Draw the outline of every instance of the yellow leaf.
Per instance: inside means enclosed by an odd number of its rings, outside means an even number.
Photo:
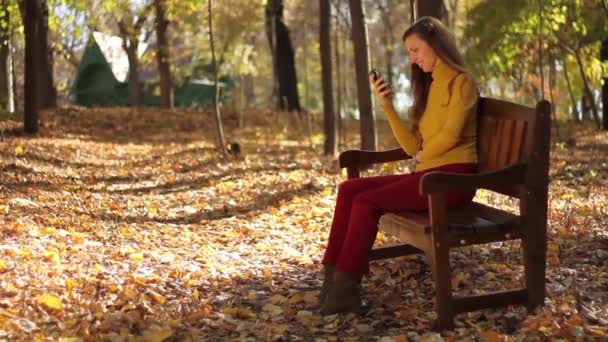
[[[19,250],[18,253],[21,258],[25,259],[29,259],[31,258],[33,254],[30,250],[25,247],[22,246]]]
[[[194,289],[192,297],[196,300],[199,300],[200,296],[200,294],[198,290],[199,289]]]
[[[275,295],[268,299],[268,301],[269,303],[277,305],[278,304],[282,304],[287,302],[290,300],[286,297],[281,295]]]
[[[143,333],[143,340],[147,342],[162,342],[166,340],[173,335],[173,330],[169,329],[163,329],[165,330],[155,331],[148,331]]]
[[[265,244],[259,243],[255,245],[256,249],[257,249],[261,251],[266,251],[272,248],[271,247],[271,246]]]
[[[299,322],[306,323],[310,322],[313,318],[313,314],[311,311],[301,310],[297,312],[296,317],[296,318]]]
[[[268,312],[268,313],[273,316],[276,316],[283,313],[283,309],[275,305],[271,304],[267,304],[262,307],[263,312]]]
[[[334,191],[332,187],[325,187],[321,193],[321,194],[323,197],[327,197],[333,194],[333,190]]]
[[[161,304],[164,304],[166,301],[166,297],[152,290],[149,290],[149,293],[155,301]]]
[[[126,297],[130,299],[134,299],[137,297],[137,293],[133,288],[129,287],[125,287],[124,291],[123,292]]]
[[[108,204],[108,207],[114,211],[120,211],[122,210],[119,205],[113,202],[112,202]]]
[[[54,227],[44,227],[39,229],[39,234],[42,235],[52,235],[56,233],[57,229]]]
[[[59,340],[59,342],[82,342],[83,340],[82,338],[78,337],[60,337]]]
[[[98,273],[104,272],[104,269],[102,265],[98,264],[96,264],[95,267],[95,271]]]
[[[145,276],[138,274],[133,274],[132,277],[134,282],[139,283],[137,284],[145,285],[147,284],[147,280],[145,277]]]
[[[141,262],[143,259],[143,254],[141,253],[131,253],[130,256],[131,260],[135,261],[136,262]]]
[[[249,308],[243,307],[233,307],[227,306],[229,307],[224,307],[220,310],[222,313],[230,315],[239,318],[256,318],[256,316]]]
[[[312,212],[313,216],[322,216],[326,213],[326,209],[324,208],[320,208],[315,206],[315,207],[312,208]]]
[[[304,172],[299,170],[294,170],[296,171],[291,171],[288,175],[288,179],[293,182],[298,182],[302,181],[305,174]]]
[[[51,261],[55,263],[60,263],[60,258],[59,254],[55,251],[51,250],[47,250],[44,254],[44,258],[49,261]]]
[[[83,234],[77,232],[73,232],[75,233],[72,233],[71,239],[73,243],[80,243],[84,241],[84,237]]]
[[[9,206],[7,205],[0,205],[0,213],[3,213],[8,214],[9,210]]]
[[[492,280],[496,279],[496,275],[494,273],[490,272],[489,272],[485,274],[484,277],[487,280]]]
[[[158,214],[158,208],[154,206],[151,205],[147,207],[148,211],[152,214]]]
[[[65,285],[67,290],[70,291],[76,287],[77,285],[76,281],[75,281],[71,279],[67,279]]]
[[[15,155],[19,156],[24,154],[25,153],[25,149],[21,146],[17,146],[14,151],[15,151]]]
[[[60,298],[50,294],[44,294],[38,297],[38,302],[43,305],[44,305],[49,308],[58,310],[62,309],[62,301]]]
[[[494,269],[499,272],[503,272],[508,270],[508,267],[504,264],[496,264],[495,266],[494,264]]]
[[[556,252],[556,253],[560,251],[560,246],[556,244],[549,244],[548,249],[548,250],[552,252]]]
[[[305,294],[301,292],[297,293],[296,293],[291,297],[290,298],[288,302],[290,304],[295,304],[306,301],[305,300]]]
[[[0,271],[2,271],[6,269],[7,268],[5,262],[2,260],[0,260]]]
[[[602,337],[606,336],[606,330],[601,327],[597,326],[586,326],[587,330],[594,335],[598,336],[602,336]]]
[[[273,324],[270,326],[270,330],[276,335],[283,335],[288,329],[288,325],[284,324]]]

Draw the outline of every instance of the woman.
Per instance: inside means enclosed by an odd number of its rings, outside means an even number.
[[[409,126],[402,123],[393,106],[391,86],[380,77],[369,77],[396,139],[405,152],[416,160],[416,171],[409,174],[351,179],[342,183],[339,188],[333,222],[323,262],[325,269],[325,278],[320,296],[321,312],[325,314],[348,312],[360,312],[361,301],[359,289],[360,280],[368,269],[368,258],[376,236],[379,217],[384,213],[428,209],[427,199],[418,193],[419,179],[428,171],[440,171],[470,173],[476,170],[477,157],[476,144],[476,109],[478,98],[478,90],[475,82],[468,73],[452,36],[438,19],[423,16],[404,32],[403,41],[411,63],[414,102],[409,114]],[[451,193],[447,195],[447,203],[449,207],[470,203],[474,193]]]

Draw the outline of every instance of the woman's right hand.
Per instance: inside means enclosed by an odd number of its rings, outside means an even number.
[[[379,76],[374,80],[373,76],[370,76],[370,82],[373,87],[377,97],[379,98],[381,102],[383,107],[392,106],[392,101],[393,93],[391,85],[383,80],[382,76]]]

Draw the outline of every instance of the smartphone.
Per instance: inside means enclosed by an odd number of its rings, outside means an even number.
[[[379,74],[375,68],[372,68],[370,72],[370,76],[372,77],[373,81],[376,81],[378,79],[379,75]]]

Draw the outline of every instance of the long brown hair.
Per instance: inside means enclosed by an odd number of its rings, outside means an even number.
[[[425,16],[420,18],[405,31],[402,37],[403,43],[410,36],[416,34],[432,48],[442,62],[446,63],[452,68],[461,72],[467,72],[464,60],[456,45],[454,38],[441,21],[433,17]],[[412,63],[412,80],[414,101],[409,113],[410,129],[417,134],[419,121],[425,111],[431,80],[431,73],[426,73],[417,65]]]

